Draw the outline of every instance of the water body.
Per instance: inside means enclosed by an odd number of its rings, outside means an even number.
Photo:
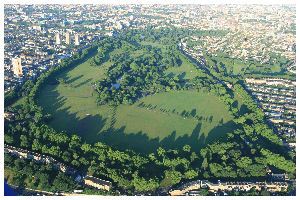
[[[4,196],[18,196],[18,195],[14,190],[13,188],[8,185],[6,180],[4,180]]]
[[[112,87],[116,89],[119,89],[120,88],[120,84],[118,83],[114,83],[116,84],[112,84]]]

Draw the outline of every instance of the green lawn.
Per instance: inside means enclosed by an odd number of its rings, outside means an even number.
[[[182,64],[178,67],[172,67],[168,68],[165,72],[165,74],[171,76],[175,76],[180,75],[180,78],[181,80],[186,79],[188,80],[193,78],[197,76],[201,76],[202,72],[196,69],[195,65],[188,61],[186,57],[182,55],[180,55],[180,59],[182,60]],[[163,45],[159,43],[145,42],[145,41],[140,43],[143,45],[150,45],[154,47],[161,48],[162,52],[164,52],[166,47],[166,45]]]
[[[182,64],[178,67],[172,67],[168,68],[165,72],[166,75],[176,75],[174,76],[180,75],[180,79],[192,79],[197,76],[201,76],[202,72],[196,69],[196,68],[192,63],[187,60],[187,58],[181,55],[180,57],[182,61]]]
[[[76,129],[71,128],[76,124],[78,120],[81,120],[87,117],[87,114],[93,115],[97,115],[99,109],[96,105],[96,99],[93,93],[93,90],[91,86],[92,82],[96,81],[104,77],[104,73],[111,64],[107,62],[100,67],[92,66],[86,61],[69,71],[61,74],[58,78],[63,78],[67,80],[65,84],[51,85],[46,85],[43,89],[38,99],[39,104],[44,108],[46,112],[53,114],[53,119],[50,124],[59,130],[74,131],[75,133]]]
[[[44,108],[45,112],[52,114],[53,119],[48,123],[57,130],[61,131],[65,131],[70,134],[77,133],[85,140],[89,142],[103,141],[111,145],[121,149],[126,149],[131,148],[143,152],[154,151],[157,147],[161,145],[166,148],[172,148],[181,147],[185,144],[189,144],[195,149],[200,149],[202,145],[209,141],[221,136],[235,128],[231,117],[227,111],[223,102],[220,101],[218,97],[207,93],[194,91],[173,91],[166,93],[162,93],[146,97],[137,102],[133,105],[121,105],[117,107],[112,107],[108,105],[96,106],[96,97],[91,86],[92,82],[104,78],[105,72],[112,63],[107,62],[97,67],[90,65],[88,60],[69,71],[61,74],[58,78],[64,78],[67,82],[56,85],[46,85],[42,90],[38,99],[39,104]],[[193,108],[196,115],[201,116],[201,120],[191,117],[184,117],[180,115],[184,111],[192,112]],[[154,109],[149,109],[139,106],[142,102],[145,104],[150,104],[157,107]],[[195,66],[190,64],[186,64],[181,71],[186,72]]]
[[[25,99],[25,97],[22,97],[20,98],[10,106],[15,107],[16,107],[24,103]]]
[[[140,43],[140,44],[145,45],[150,45],[154,47],[161,48],[163,51],[166,45],[163,45],[157,42],[143,41],[141,42]]]

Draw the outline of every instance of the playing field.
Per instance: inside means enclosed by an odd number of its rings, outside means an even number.
[[[201,91],[173,91],[166,93],[162,93],[146,97],[137,102],[133,105],[122,105],[114,107],[108,105],[96,106],[96,96],[91,86],[93,82],[104,77],[105,72],[112,63],[106,62],[101,67],[90,66],[88,60],[69,71],[61,74],[58,78],[64,78],[67,82],[54,85],[46,85],[42,90],[38,100],[39,104],[44,108],[45,112],[52,114],[51,126],[60,131],[65,131],[70,134],[78,134],[85,140],[89,142],[103,141],[108,144],[121,149],[131,148],[143,152],[154,151],[157,147],[161,145],[166,148],[172,148],[181,147],[185,144],[189,144],[195,149],[200,149],[202,145],[209,141],[219,137],[234,129],[235,125],[232,121],[232,117],[226,109],[224,104],[217,96]],[[175,70],[179,71],[192,73],[191,71],[196,70],[192,64],[186,65],[184,65]]]

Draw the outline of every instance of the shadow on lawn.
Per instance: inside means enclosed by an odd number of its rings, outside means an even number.
[[[70,134],[77,134],[85,140],[85,139],[89,142],[93,142],[99,139],[97,133],[101,132],[102,129],[107,122],[107,120],[102,117],[98,115],[91,115],[88,113],[82,118],[77,117],[78,112],[74,113],[70,111],[71,107],[65,107],[65,102],[66,104],[67,97],[61,97],[54,87],[49,93],[49,94],[42,99],[44,102],[40,101],[40,105],[44,108],[44,112],[52,114],[52,119],[49,123],[55,130],[60,131],[64,131]]]
[[[53,113],[53,119],[49,124],[58,131],[65,131],[69,134],[76,134],[76,133],[89,143],[100,141],[120,150],[132,149],[141,153],[149,153],[155,151],[158,147],[162,147],[165,149],[170,149],[181,148],[187,144],[191,146],[192,150],[198,152],[202,147],[208,143],[222,138],[227,132],[231,132],[236,125],[232,120],[220,126],[217,126],[209,132],[206,138],[201,132],[202,124],[199,122],[194,128],[191,134],[187,134],[178,136],[175,130],[165,137],[163,138],[155,137],[157,138],[149,138],[147,134],[141,131],[136,133],[125,133],[126,126],[124,126],[118,129],[114,129],[112,125],[108,130],[103,130],[105,124],[110,122],[111,120],[104,118],[99,115],[92,115],[88,114],[82,118],[78,118],[76,113],[71,112],[71,107],[64,107],[67,99],[67,97],[61,97],[54,87],[46,97],[43,104],[46,112]]]
[[[78,84],[72,87],[77,88],[81,86],[91,82],[93,79],[91,78],[87,79],[86,80],[81,82]]]
[[[99,139],[103,142],[117,148],[121,150],[132,149],[139,152],[144,153],[149,153],[155,151],[159,147],[166,149],[176,149],[181,148],[186,144],[190,145],[193,151],[199,151],[207,142],[211,142],[222,138],[227,133],[224,131],[228,130],[228,132],[232,130],[231,126],[235,126],[234,121],[230,121],[220,126],[218,126],[211,130],[207,137],[202,134],[200,134],[201,130],[201,123],[198,123],[191,134],[184,134],[186,135],[176,137],[176,131],[171,132],[169,135],[160,140],[159,136],[153,139],[149,138],[147,134],[141,131],[137,133],[125,133],[125,125],[119,129],[115,129],[103,132],[99,135]]]
[[[73,78],[69,79],[66,75],[65,78],[67,78],[66,83],[66,84],[70,84],[76,81],[77,80],[81,79],[83,76],[84,75],[81,75],[77,76]]]

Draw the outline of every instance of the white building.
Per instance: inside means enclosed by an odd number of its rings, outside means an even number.
[[[80,39],[78,34],[75,34],[75,45],[80,45]]]
[[[70,34],[71,33],[67,32],[65,34],[65,43],[69,45],[70,43]]]
[[[12,67],[14,74],[14,75],[18,76],[22,76],[23,74],[21,60],[21,58],[13,58],[12,61],[13,69]]]
[[[61,43],[60,37],[59,33],[56,33],[55,39],[56,41],[56,45],[60,45]]]

